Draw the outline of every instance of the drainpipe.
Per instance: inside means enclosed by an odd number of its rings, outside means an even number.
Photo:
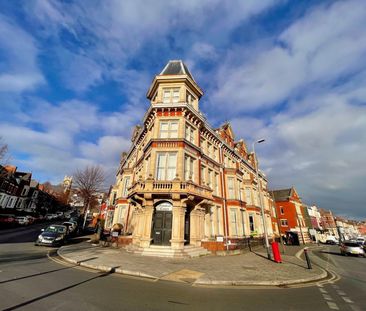
[[[226,198],[226,194],[224,190],[224,174],[222,166],[220,169],[221,181],[221,192],[223,200],[224,206],[224,227],[224,231],[226,244],[226,248],[227,252],[229,250],[228,239],[228,228],[227,211]],[[223,157],[222,148],[223,144],[220,144],[220,160],[222,164],[223,162]]]

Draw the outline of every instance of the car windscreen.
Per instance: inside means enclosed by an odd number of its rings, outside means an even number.
[[[65,228],[60,226],[49,226],[45,231],[45,232],[58,233],[65,233]]]
[[[344,243],[345,246],[352,247],[359,247],[359,244],[355,243],[347,242],[349,243]]]

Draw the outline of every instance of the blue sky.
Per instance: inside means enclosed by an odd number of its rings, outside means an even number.
[[[109,182],[113,182],[120,154],[129,148],[132,127],[140,122],[149,104],[144,96],[155,74],[159,73],[169,59],[183,59],[206,94],[201,101],[201,108],[214,128],[227,120],[232,123],[237,139],[244,138],[249,147],[255,138],[266,137],[266,143],[257,147],[262,170],[267,174],[272,189],[295,186],[305,203],[333,210],[336,214],[365,219],[366,151],[366,6],[364,1],[195,1],[9,1],[1,0],[0,12],[0,135],[9,146],[12,162],[21,170],[32,171],[34,177],[41,181],[60,182],[64,176],[89,164],[100,164],[107,170]]]

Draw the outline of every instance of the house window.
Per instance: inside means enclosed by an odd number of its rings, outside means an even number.
[[[179,93],[180,89],[178,88],[172,88],[168,89],[163,89],[163,103],[178,103],[179,101]]]
[[[242,230],[242,235],[245,236],[245,212],[242,208],[241,210],[241,214]]]
[[[186,100],[187,104],[192,105],[194,100],[195,99],[193,95],[191,95],[187,90],[186,93]]]
[[[280,222],[281,222],[281,226],[284,227],[288,227],[288,223],[287,219],[281,219]]]
[[[234,178],[232,177],[228,177],[228,198],[231,199],[235,199],[235,191]]]
[[[256,231],[255,230],[254,216],[252,213],[251,215],[250,213],[249,218],[250,231],[252,232]]]
[[[160,124],[160,138],[178,138],[178,120],[173,120],[175,121],[161,121]]]
[[[280,208],[280,214],[283,215],[284,215],[284,210],[282,206]]]
[[[213,179],[213,171],[210,169],[208,169],[208,184],[207,184],[211,189],[213,186],[213,182],[214,184]]]
[[[219,195],[219,174],[217,173],[215,173],[215,178],[214,193],[215,195]]]
[[[193,143],[194,143],[194,137],[195,131],[193,127],[187,124],[185,126],[185,139]]]
[[[218,149],[219,148],[213,147],[213,154],[212,155],[213,159],[215,159],[216,161],[217,157]]]
[[[207,153],[209,157],[212,157],[212,144],[208,142],[207,143]]]
[[[124,179],[123,188],[123,197],[127,197],[128,192],[128,188],[130,184],[130,176],[126,176]]]
[[[174,179],[176,175],[176,171],[177,153],[170,153],[166,152],[168,153],[158,153],[157,162],[157,175],[156,175],[158,180],[172,180]]]
[[[185,180],[194,180],[194,160],[193,158],[189,156],[185,156]]]
[[[113,206],[116,202],[116,195],[117,197],[116,192],[113,192],[112,204]]]
[[[204,154],[206,154],[206,140],[202,137],[201,136],[200,146],[201,144],[201,149]]]
[[[237,236],[238,234],[237,222],[237,218],[236,209],[230,209],[230,214],[231,226],[233,235]]]
[[[221,231],[222,215],[222,211],[220,206],[216,206],[217,227],[217,234],[220,235],[221,235]]]
[[[206,177],[205,174],[206,169],[205,166],[202,165],[201,168],[201,184],[204,185],[205,183],[206,178],[204,177]]]
[[[123,206],[118,206],[118,210],[117,219],[116,218],[117,223],[122,223],[125,215],[126,205],[121,205]]]

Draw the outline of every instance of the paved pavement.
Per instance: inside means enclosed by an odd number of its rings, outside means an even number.
[[[326,271],[316,266],[311,270],[307,269],[306,263],[294,255],[303,248],[286,246],[286,255],[282,255],[283,263],[276,263],[267,259],[264,250],[261,250],[234,256],[209,256],[187,259],[181,259],[146,257],[126,252],[126,250],[92,245],[85,242],[79,244],[61,247],[58,251],[59,256],[69,262],[102,271],[110,271],[127,275],[143,277],[153,279],[188,283],[196,285],[254,285],[277,286],[309,282],[324,279],[327,275]]]

